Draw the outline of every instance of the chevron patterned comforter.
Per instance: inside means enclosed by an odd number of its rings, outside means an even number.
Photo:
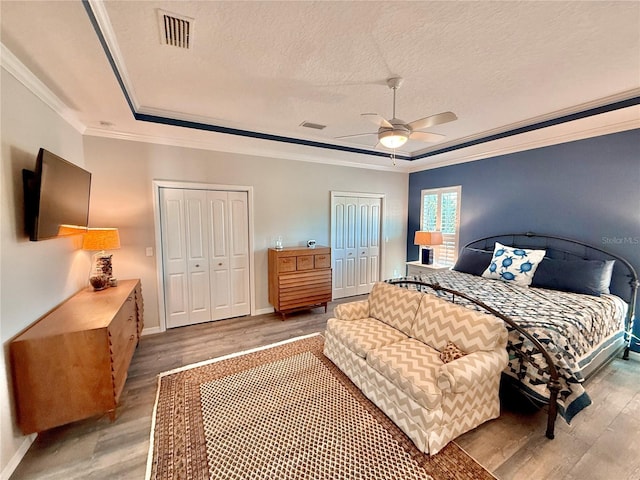
[[[610,294],[598,297],[520,286],[505,282],[447,270],[405,279],[437,284],[464,293],[480,301],[510,317],[534,336],[544,345],[555,362],[562,385],[558,400],[559,414],[568,422],[581,410],[592,403],[583,386],[584,379],[580,371],[589,363],[596,351],[623,336],[627,304],[619,298]],[[546,403],[550,397],[547,387],[549,376],[544,370],[546,362],[543,356],[535,351],[531,342],[512,329],[509,334],[508,348],[510,361],[505,373],[518,380],[526,393],[537,400]],[[534,358],[540,369],[520,360],[516,353],[516,349]],[[457,296],[455,302],[474,309],[481,308]],[[439,296],[451,299],[451,295],[438,291]],[[408,283],[407,288],[416,288]]]

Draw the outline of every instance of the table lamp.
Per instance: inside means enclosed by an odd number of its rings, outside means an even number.
[[[443,237],[441,232],[415,231],[414,244],[422,247],[421,259],[421,263],[427,265],[433,264],[433,249],[428,247],[443,244]]]
[[[120,243],[118,228],[89,228],[83,239],[83,250],[98,251],[93,257],[93,267],[90,276],[90,282],[95,290],[101,290],[107,287],[111,284],[116,284],[116,280],[112,274],[112,255],[106,253],[106,250],[120,249]]]

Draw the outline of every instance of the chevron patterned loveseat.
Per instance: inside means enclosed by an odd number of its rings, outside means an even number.
[[[334,311],[335,318],[329,319],[326,328],[324,353],[334,363],[382,410],[401,428],[421,451],[434,455],[454,438],[486,421],[499,416],[500,406],[498,393],[501,373],[509,361],[506,350],[507,330],[501,319],[450,303],[433,295],[409,290],[381,282],[375,284],[367,300],[338,305]]]

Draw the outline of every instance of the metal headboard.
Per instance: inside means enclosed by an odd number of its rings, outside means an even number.
[[[620,297],[629,305],[626,325],[629,335],[633,322],[638,288],[640,284],[637,273],[632,265],[624,258],[595,246],[564,237],[526,232],[528,233],[505,234],[490,236],[472,241],[463,247],[493,252],[496,241],[508,246],[535,249],[546,249],[546,257],[564,260],[578,259],[593,260],[616,260],[614,266],[610,289],[611,293]],[[624,357],[629,356],[627,350]]]
[[[568,260],[575,259],[598,260],[616,260],[610,288],[612,293],[622,298],[632,307],[637,297],[637,290],[639,285],[638,276],[634,268],[626,259],[597,247],[576,240],[550,235],[545,235],[528,232],[529,233],[496,235],[475,240],[467,244],[464,248],[473,248],[493,252],[496,241],[508,246],[513,246],[546,250],[546,256],[550,258]]]

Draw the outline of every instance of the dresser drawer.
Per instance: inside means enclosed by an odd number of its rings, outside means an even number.
[[[277,267],[279,273],[288,272],[296,272],[296,256],[291,257],[281,257],[277,259]]]
[[[314,255],[302,255],[296,257],[297,271],[313,270],[314,266]]]
[[[134,353],[136,345],[136,340],[133,334],[131,335],[127,344],[117,357],[112,358],[112,372],[115,404],[117,404],[127,378],[129,364]]]
[[[331,301],[332,294],[331,277],[331,269],[317,270],[305,272],[283,275],[279,279],[280,294],[279,299],[279,307],[281,310],[292,309],[303,306],[317,304]]]
[[[321,254],[319,255],[314,255],[314,267],[317,269],[326,268],[330,268],[331,266],[331,256],[328,254]]]
[[[129,352],[132,352],[131,345],[137,345],[137,329],[136,306],[132,294],[112,321],[108,328],[109,341],[111,346],[111,352],[114,366],[124,361],[130,359]]]

